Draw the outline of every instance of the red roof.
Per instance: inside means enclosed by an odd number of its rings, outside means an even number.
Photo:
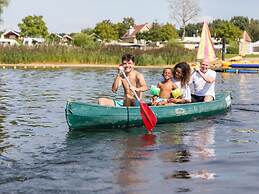
[[[12,30],[10,30],[5,32],[1,35],[5,36],[8,35],[13,34],[19,37],[20,37],[20,36],[19,32]]]
[[[141,31],[143,28],[147,26],[147,24],[143,24],[139,25],[134,25],[134,26],[131,33],[130,34],[131,29],[128,30],[122,37],[122,38],[126,38],[135,37],[137,33]]]

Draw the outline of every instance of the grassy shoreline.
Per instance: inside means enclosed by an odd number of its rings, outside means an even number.
[[[168,45],[167,47],[150,49],[151,50],[145,50],[116,47],[114,46],[104,46],[99,48],[91,49],[85,49],[77,47],[65,46],[48,46],[26,47],[22,46],[14,47],[0,47],[0,64],[47,64],[60,65],[61,64],[65,66],[68,64],[71,66],[75,64],[79,66],[87,64],[96,65],[96,66],[103,65],[107,66],[111,64],[119,64],[121,61],[121,56],[126,53],[130,53],[135,56],[135,60],[136,66],[157,66],[172,65],[182,61],[195,61],[196,52],[185,49],[178,45]]]
[[[24,69],[31,68],[35,68],[33,69],[40,68],[44,68],[42,69],[49,68],[87,68],[91,67],[96,68],[115,68],[118,66],[114,64],[53,64],[37,63],[25,64],[19,63],[21,64],[0,64],[0,67],[3,68],[15,68],[13,69],[20,68],[26,68]],[[171,64],[169,65],[151,65],[140,66],[138,65],[134,67],[136,68],[159,68],[172,67],[176,64]]]

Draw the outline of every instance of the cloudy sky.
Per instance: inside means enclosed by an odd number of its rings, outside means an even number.
[[[3,21],[0,26],[0,30],[6,30],[11,29],[18,30],[17,24],[25,17],[29,15],[42,15],[50,32],[67,32],[65,33],[74,32],[78,32],[82,29],[87,28],[91,28],[95,26],[95,24],[105,19],[109,19],[113,22],[117,22],[122,21],[123,17],[133,17],[138,25],[139,24],[148,22],[150,23],[156,20],[160,23],[173,22],[169,17],[170,12],[168,0],[76,0],[72,1],[66,0],[10,0],[10,3],[8,7],[4,9],[2,16]],[[229,19],[233,16],[245,16],[252,18],[259,19],[259,1],[255,0],[198,0],[201,10],[200,14],[196,21],[209,20],[221,18],[222,19]]]

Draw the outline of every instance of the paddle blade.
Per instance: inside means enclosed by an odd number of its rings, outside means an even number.
[[[144,125],[147,130],[151,132],[155,126],[157,122],[157,120],[156,116],[152,110],[146,103],[142,102],[140,102],[140,112],[142,119]]]

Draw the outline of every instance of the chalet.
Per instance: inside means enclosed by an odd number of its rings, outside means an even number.
[[[26,37],[28,38],[24,38],[23,41],[23,45],[28,46],[39,45],[44,43],[45,41],[45,39],[43,38],[34,38]]]
[[[251,43],[246,43],[245,45],[241,43],[240,47],[239,49],[241,50],[239,54],[242,56],[244,56],[248,54],[259,54],[259,41]]]
[[[62,37],[62,42],[65,43],[69,43],[74,39],[72,37],[66,34]]]
[[[121,38],[123,42],[133,43],[137,43],[136,34],[140,32],[140,33],[142,32],[149,31],[151,27],[151,25],[150,25],[146,23],[147,24],[138,25],[134,25],[133,27],[131,26],[130,28]]]
[[[58,41],[61,42],[63,37],[60,35],[56,33],[50,33],[48,37],[50,38]]]
[[[195,36],[191,37],[184,37],[184,39],[179,41],[184,44],[184,47],[188,49],[193,50],[197,49],[199,46],[199,45],[201,38],[198,36]],[[221,41],[222,40],[218,39],[212,37],[212,41],[214,45],[215,50],[220,50],[222,47]]]
[[[19,32],[12,30],[10,30],[5,32],[1,35],[2,40],[3,39],[10,39],[17,40],[21,38],[21,34],[20,36]]]
[[[0,38],[0,46],[15,46],[20,44],[15,40],[13,39],[8,39]]]

